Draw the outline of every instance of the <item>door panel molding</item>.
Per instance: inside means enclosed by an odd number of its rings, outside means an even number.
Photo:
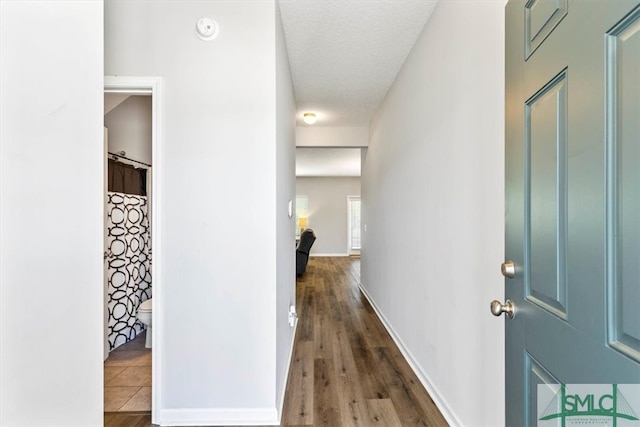
[[[637,7],[606,33],[606,74],[607,194],[607,329],[609,345],[618,352],[636,361],[640,361],[640,313],[637,309],[637,302],[640,298],[637,282],[640,275],[640,243],[637,237],[640,233],[640,224],[637,213],[640,206],[640,173],[636,160],[640,154],[640,144],[635,136],[640,132],[640,125],[637,119],[640,115],[640,106],[637,101],[640,97],[640,78],[637,74],[640,58],[636,53],[640,47],[640,7]]]
[[[565,68],[525,102],[525,170],[526,214],[525,293],[527,299],[550,313],[564,320],[568,319],[567,306],[566,252],[567,242],[567,88],[568,70]]]
[[[533,427],[537,426],[537,408],[538,404],[537,399],[538,394],[537,390],[539,385],[554,385],[561,384],[560,380],[546,368],[535,358],[529,352],[525,351],[525,359],[526,385],[527,390],[529,390],[527,402],[525,406],[526,413],[525,417],[526,421],[525,427]]]
[[[528,59],[552,32],[568,13],[568,0],[557,0],[553,2],[542,0],[529,0],[525,6],[525,59]]]

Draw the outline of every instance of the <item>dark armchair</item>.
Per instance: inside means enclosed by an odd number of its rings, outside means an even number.
[[[298,277],[304,273],[308,262],[309,254],[311,248],[313,244],[316,239],[316,237],[312,229],[306,229],[301,233],[300,240],[298,246],[296,250],[296,274]]]

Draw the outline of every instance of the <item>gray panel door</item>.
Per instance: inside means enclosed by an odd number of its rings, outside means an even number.
[[[506,417],[508,426],[533,426],[541,424],[537,398],[539,384],[640,384],[640,9],[638,0],[509,0],[506,11],[506,259],[513,260],[516,269],[513,278],[505,278],[505,297],[513,302],[517,312],[513,319],[504,316],[506,331]],[[556,426],[568,422],[564,417],[555,417]]]

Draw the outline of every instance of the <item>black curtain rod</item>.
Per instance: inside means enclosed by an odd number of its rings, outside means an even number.
[[[113,156],[117,158],[113,160],[117,160],[119,158],[138,163],[144,165],[148,167],[152,167],[152,165],[133,159],[127,157],[116,153],[108,152],[108,154]]]

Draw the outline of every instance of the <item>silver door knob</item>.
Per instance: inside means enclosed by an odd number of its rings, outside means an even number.
[[[511,260],[507,260],[501,264],[501,272],[504,277],[508,278],[512,278],[515,276],[516,270],[515,263]]]
[[[514,318],[516,309],[515,310],[515,306],[511,300],[507,299],[504,305],[497,300],[493,300],[490,305],[491,313],[495,316],[499,316],[506,313],[509,318],[512,319]]]
[[[104,252],[103,257],[105,260],[109,258],[109,259],[114,257],[114,255],[110,248],[108,250]]]

